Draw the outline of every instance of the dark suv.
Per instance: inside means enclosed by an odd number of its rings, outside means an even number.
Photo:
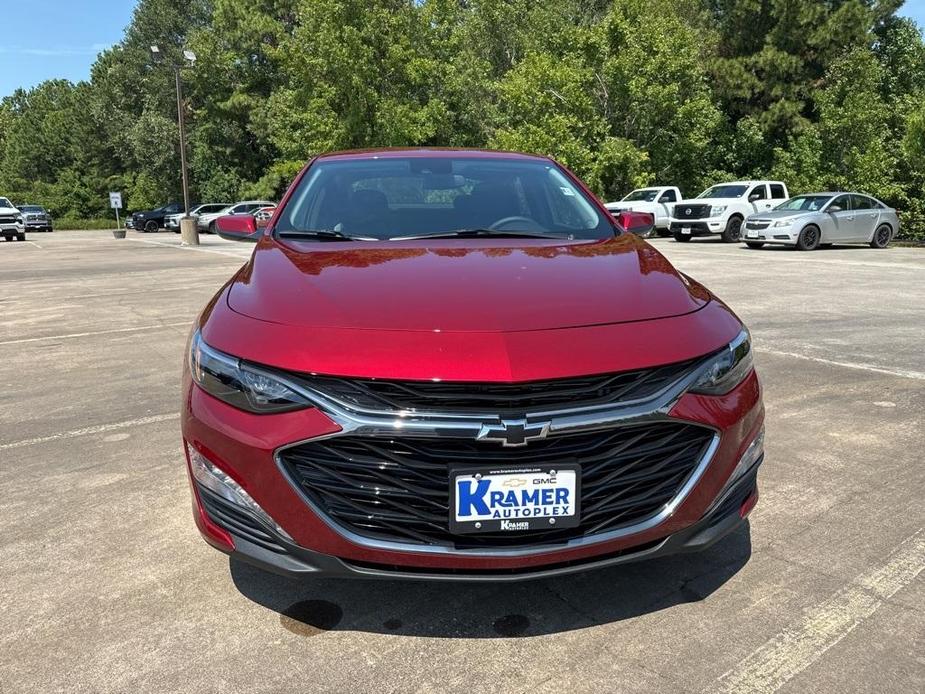
[[[170,215],[184,212],[184,207],[182,203],[170,203],[166,205],[149,211],[135,212],[131,218],[133,228],[138,231],[145,232],[156,232],[165,227],[165,218]]]

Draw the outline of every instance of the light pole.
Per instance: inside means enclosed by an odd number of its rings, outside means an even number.
[[[171,65],[175,74],[180,150],[182,187],[184,206],[184,216],[180,219],[181,243],[185,245],[199,245],[199,237],[196,222],[190,215],[190,207],[187,160],[186,155],[185,110],[183,100],[181,73],[181,68],[185,66],[192,66],[196,60],[196,54],[190,50],[183,50],[183,56],[186,62]],[[149,48],[153,63],[163,63],[163,55],[158,46],[153,45]]]

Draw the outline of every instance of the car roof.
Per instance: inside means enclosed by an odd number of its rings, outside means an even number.
[[[709,187],[714,187],[720,185],[751,185],[767,183],[785,185],[781,181],[761,179],[762,180],[748,180],[732,181],[714,184]]]
[[[549,157],[539,155],[500,150],[469,148],[449,148],[413,147],[397,147],[395,148],[375,148],[338,151],[319,155],[317,159],[337,160],[384,158],[434,158],[448,156],[477,159],[517,159],[543,161],[550,161]]]

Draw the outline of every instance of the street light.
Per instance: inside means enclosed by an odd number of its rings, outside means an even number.
[[[198,229],[195,222],[190,216],[190,208],[188,176],[186,153],[185,116],[181,76],[181,69],[185,64],[172,64],[175,75],[177,105],[180,146],[181,170],[184,205],[184,216],[180,221],[182,244],[199,245]],[[152,44],[150,51],[152,62],[158,64],[163,62],[164,56],[158,46]],[[186,49],[182,53],[187,66],[192,66],[196,60],[196,56],[193,51]]]

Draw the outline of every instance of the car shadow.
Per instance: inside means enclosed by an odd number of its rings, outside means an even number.
[[[673,556],[548,579],[515,583],[482,583],[308,579],[300,581],[264,572],[234,558],[229,561],[230,575],[238,591],[249,600],[278,613],[281,627],[306,638],[331,630],[340,630],[439,638],[481,638],[524,637],[563,632],[615,622],[671,608],[676,605],[701,601],[722,586],[747,563],[751,555],[750,529],[747,522],[721,541],[703,552]]]

